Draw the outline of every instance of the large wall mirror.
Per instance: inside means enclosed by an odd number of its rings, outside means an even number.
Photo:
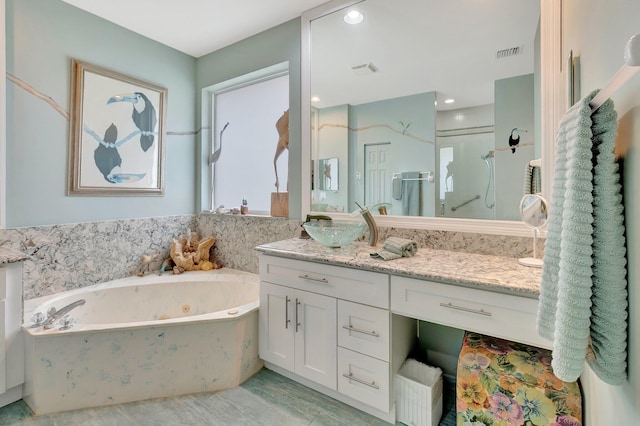
[[[541,0],[527,0],[516,2],[509,0],[443,2],[435,0],[366,0],[358,2],[334,2],[308,12],[303,19],[303,55],[309,74],[303,97],[308,96],[310,161],[315,181],[322,176],[321,159],[338,158],[340,185],[338,191],[326,191],[316,181],[312,186],[308,211],[354,211],[357,204],[390,203],[389,217],[382,218],[382,225],[474,230],[480,227],[490,232],[527,235],[528,231],[521,226],[518,207],[523,191],[526,168],[532,160],[541,158],[545,152],[541,108],[544,91],[541,87]],[[362,15],[347,16],[352,10]],[[543,163],[543,180],[548,176]]]

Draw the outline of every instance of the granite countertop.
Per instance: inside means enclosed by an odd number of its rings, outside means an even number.
[[[21,261],[28,259],[28,256],[21,252],[10,248],[0,246],[0,264],[4,264],[13,263]]]
[[[382,243],[373,248],[364,242],[355,242],[340,248],[330,248],[310,239],[293,238],[260,245],[255,249],[266,254],[277,256],[356,268],[468,287],[531,298],[538,298],[541,278],[541,269],[521,266],[516,258],[475,254],[425,248],[419,248],[415,256],[388,261],[372,258],[369,254],[382,249]]]

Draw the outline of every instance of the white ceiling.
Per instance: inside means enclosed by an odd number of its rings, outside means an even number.
[[[494,80],[534,73],[534,40],[538,26],[540,13],[539,0],[371,0],[367,0],[352,7],[312,21],[311,79],[312,96],[319,96],[318,107],[347,104],[357,104],[407,95],[434,91],[438,92],[438,109],[453,109],[494,103]],[[364,21],[356,25],[346,25],[343,20],[344,13],[352,9],[358,9],[364,13]],[[352,66],[372,62],[379,70],[371,75],[358,75],[350,70]],[[497,50],[520,46],[522,54],[502,59],[496,59]],[[454,98],[457,102],[447,106],[440,102],[447,98]]]
[[[327,2],[327,0],[63,0],[65,2],[197,58],[260,32],[298,17],[305,11]]]
[[[321,97],[320,107],[349,103],[354,104],[436,90],[440,99],[455,97],[456,103],[449,106],[438,105],[438,109],[451,109],[493,103],[493,80],[533,72],[533,42],[539,19],[539,0],[368,0],[353,6],[365,12],[365,21],[357,25],[345,25],[340,11],[312,22],[312,94]],[[62,0],[68,3],[197,58],[299,16],[304,12],[327,2],[323,0]],[[379,70],[374,75],[357,76],[348,68],[371,61]],[[519,46],[524,54],[500,60],[496,60],[496,50]]]

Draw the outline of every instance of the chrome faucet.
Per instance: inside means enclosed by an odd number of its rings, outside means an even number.
[[[50,329],[55,327],[56,321],[61,318],[74,308],[84,305],[86,301],[85,299],[80,299],[65,306],[59,310],[56,310],[55,307],[52,307],[47,310],[47,318],[42,318],[44,317],[41,313],[40,316],[36,321],[31,327],[35,328],[41,326],[46,329]]]
[[[360,212],[368,226],[369,234],[369,246],[376,246],[378,238],[378,228],[373,216],[367,207],[363,207],[358,203],[356,201],[356,205],[360,208]]]

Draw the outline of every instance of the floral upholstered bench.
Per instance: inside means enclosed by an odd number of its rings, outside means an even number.
[[[580,426],[582,422],[582,398],[577,382],[566,383],[554,376],[551,365],[551,351],[470,332],[466,332],[458,360],[456,394],[457,424],[479,426],[485,425],[500,426],[514,425],[557,426]]]

